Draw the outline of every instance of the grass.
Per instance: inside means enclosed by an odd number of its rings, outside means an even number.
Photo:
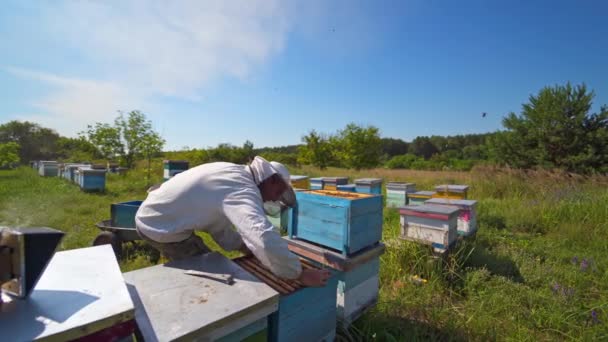
[[[378,169],[358,172],[332,169],[320,173],[314,169],[306,168],[291,171],[296,174],[360,177],[381,177],[387,180],[415,182],[421,191],[442,183],[465,183],[471,186],[469,198],[479,200],[478,217],[480,229],[476,237],[462,242],[445,260],[433,258],[427,247],[398,240],[399,216],[394,210],[385,210],[383,239],[388,250],[381,258],[381,286],[379,304],[360,319],[348,330],[339,331],[339,340],[366,340],[393,341],[409,340],[538,341],[573,340],[607,340],[608,333],[608,178],[598,177],[585,178],[567,174],[535,171],[531,172],[486,168],[477,168],[470,172],[439,172]],[[0,225],[51,226],[68,232],[60,248],[67,249],[88,246],[98,232],[95,223],[109,218],[109,205],[119,201],[145,198],[146,182],[143,171],[135,170],[125,176],[109,175],[106,194],[83,194],[77,187],[57,178],[42,178],[29,168],[0,172]],[[125,271],[151,265],[146,254],[138,245],[127,249],[120,267]],[[411,281],[412,275],[418,275],[429,281],[421,285]],[[161,179],[160,170],[153,175],[155,182]],[[219,249],[209,238],[204,237],[212,248]]]

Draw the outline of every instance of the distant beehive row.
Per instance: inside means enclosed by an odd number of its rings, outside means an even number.
[[[97,191],[101,192],[105,190],[106,178],[107,171],[115,172],[119,172],[117,166],[111,165],[108,166],[99,164],[81,163],[59,163],[56,161],[36,161],[31,163],[32,167],[38,170],[39,175],[45,177],[61,177],[68,180],[73,183],[78,185],[83,191]]]

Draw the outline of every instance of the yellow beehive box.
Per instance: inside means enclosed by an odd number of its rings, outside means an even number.
[[[301,189],[309,190],[310,188],[310,181],[308,176],[300,175],[292,175],[290,178],[292,187],[294,188]]]
[[[467,194],[469,186],[467,185],[439,185],[435,187],[436,193],[431,197],[436,198],[441,198],[457,200],[463,200],[467,199]]]

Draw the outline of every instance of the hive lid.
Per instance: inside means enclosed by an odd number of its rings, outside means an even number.
[[[424,202],[427,204],[451,205],[455,206],[464,207],[472,207],[476,205],[478,201],[474,200],[456,200],[441,198],[433,198],[426,201]]]
[[[387,189],[406,190],[406,189],[415,187],[415,183],[395,182],[390,182],[386,184]]]
[[[415,197],[416,195],[419,196],[432,196],[437,192],[431,191],[420,191],[410,194],[410,196]]]
[[[346,191],[332,190],[306,190],[302,191],[296,192],[296,196],[298,200],[306,196],[323,196],[334,197],[343,199],[348,200],[355,200],[377,196],[379,195],[370,194],[366,193],[359,193]]]
[[[453,192],[464,192],[468,190],[469,186],[467,185],[450,185],[442,184],[444,185],[439,185],[435,187],[435,190],[441,192],[445,191],[447,186],[447,190]]]
[[[326,182],[337,183],[335,182],[344,181],[344,182],[348,181],[348,177],[323,177],[323,180]]]
[[[360,178],[362,179],[357,179],[355,180],[355,184],[359,184],[368,185],[366,184],[373,185],[382,183],[382,178]]]
[[[431,204],[423,204],[418,206],[410,205],[399,208],[402,215],[421,216],[425,216],[422,214],[432,214],[449,216],[458,215],[459,209],[455,207],[451,206]]]
[[[321,182],[325,179],[322,177],[316,177],[314,178],[310,178],[310,181],[315,182]]]
[[[221,336],[214,335],[217,331],[234,325],[247,317],[253,321],[263,319],[277,310],[279,297],[277,292],[267,285],[261,282],[254,276],[221,254],[216,252],[145,268],[122,274],[134,302],[136,319],[145,341],[193,340],[198,337],[202,340],[215,340]],[[233,276],[234,281],[232,285],[214,279],[186,274],[188,270],[200,271],[219,275],[228,274]]]
[[[308,179],[308,176],[302,175],[291,175],[290,178],[291,181],[296,181]]]

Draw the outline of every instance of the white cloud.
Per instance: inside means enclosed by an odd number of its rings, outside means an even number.
[[[242,80],[247,79],[257,67],[262,66],[283,49],[289,29],[290,8],[286,3],[274,0],[225,1],[221,0],[165,1],[135,0],[110,2],[84,1],[69,1],[39,11],[40,18],[35,20],[49,40],[57,47],[56,51],[40,51],[49,54],[68,50],[73,51],[74,63],[79,65],[71,76],[22,68],[6,68],[10,73],[19,77],[40,82],[50,86],[50,92],[41,98],[33,99],[30,104],[42,112],[33,116],[41,123],[47,122],[64,134],[72,134],[97,121],[108,121],[116,117],[116,110],[142,109],[152,104],[159,95],[196,101],[200,99],[202,90],[213,82],[224,77],[232,77]],[[44,64],[36,69],[49,69]]]
[[[236,1],[212,0],[214,1],[131,1],[112,3],[107,2],[77,1],[68,2],[49,18],[52,31],[65,42],[82,51],[88,59],[104,66],[112,78],[154,94],[190,98],[196,98],[199,90],[210,82],[226,75],[243,79],[249,76],[254,68],[264,63],[283,48],[289,27],[288,8],[278,0]]]

